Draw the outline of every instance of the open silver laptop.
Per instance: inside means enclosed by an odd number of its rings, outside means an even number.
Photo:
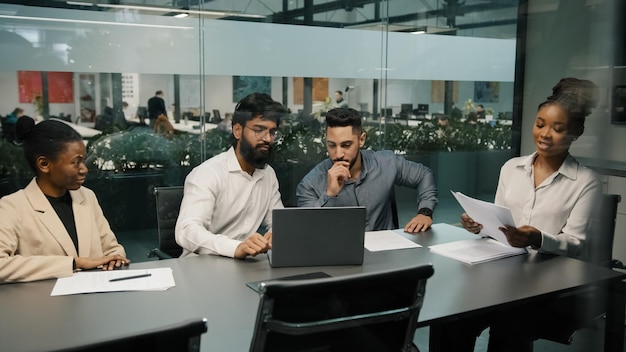
[[[363,262],[366,209],[362,206],[356,207],[310,207],[274,209],[272,221],[272,250],[267,252],[271,267],[316,266],[339,265],[361,265]]]

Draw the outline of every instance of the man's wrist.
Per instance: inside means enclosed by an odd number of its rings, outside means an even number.
[[[537,249],[541,248],[542,244],[542,234],[540,231],[536,231],[536,232],[531,233],[529,240],[532,249]]]
[[[433,211],[431,209],[424,207],[422,208],[420,208],[417,213],[419,215],[424,215],[432,218],[433,216]]]

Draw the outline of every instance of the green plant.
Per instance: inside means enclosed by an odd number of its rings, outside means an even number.
[[[497,124],[493,126],[486,124],[470,124],[455,120],[451,120],[448,127],[441,127],[433,121],[427,121],[415,126],[407,126],[396,124],[377,126],[369,126],[365,129],[367,136],[365,148],[374,149],[385,149],[392,150],[398,154],[414,154],[427,151],[468,151],[502,149],[509,149],[511,145],[511,129],[509,125]]]
[[[4,139],[0,139],[0,178],[29,178],[33,176],[33,173],[25,158],[22,147]]]
[[[35,111],[38,116],[42,116],[44,108],[43,107],[43,99],[41,95],[35,95],[32,100],[32,103],[34,107]]]
[[[463,108],[463,112],[466,117],[470,112],[475,111],[476,111],[476,106],[473,101],[472,99],[469,99],[464,103]]]
[[[194,167],[203,161],[230,148],[232,139],[231,133],[216,129],[210,130],[201,135],[181,133],[167,139],[146,129],[133,129],[101,136],[90,144],[86,162],[92,170],[120,173],[144,170],[166,169],[173,166]],[[383,149],[393,150],[396,154],[414,154],[430,151],[469,151],[503,149],[511,148],[511,129],[509,125],[470,124],[452,119],[447,127],[439,126],[436,121],[426,121],[416,126],[407,126],[396,124],[365,126],[364,130],[367,135],[365,148],[378,150]],[[270,163],[276,168],[289,168],[289,165],[317,162],[327,157],[324,141],[324,125],[312,118],[296,121],[292,116],[286,119],[280,128],[285,138],[275,144]],[[15,165],[18,160],[24,160],[21,156],[3,163],[2,165]],[[16,173],[2,166],[0,172],[5,173]],[[205,154],[201,155],[203,142],[205,146]],[[2,153],[8,155],[12,153]]]
[[[209,158],[228,149],[231,144],[231,133],[215,129],[210,130],[201,135],[186,133],[176,133],[170,139],[144,128],[136,128],[128,130],[102,135],[89,143],[88,152],[86,162],[89,168],[97,172],[109,172],[120,173],[162,169],[174,166],[194,166],[199,164],[203,161],[201,153],[202,142],[205,141],[205,156]]]
[[[105,135],[102,136],[90,144],[86,159],[88,167],[98,170],[111,170],[115,172],[127,172],[135,170],[141,170],[159,168],[176,164],[175,158],[176,154],[172,141],[152,132],[148,129],[142,129],[138,128]]]
[[[314,160],[319,161],[326,157],[326,149],[323,140],[323,125],[315,119],[308,120],[304,122],[295,122],[289,119],[281,124],[281,131],[283,134],[283,139],[275,144],[270,163],[273,165],[279,165],[283,163],[294,163]]]

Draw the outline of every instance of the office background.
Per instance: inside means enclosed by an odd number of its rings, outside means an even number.
[[[73,121],[87,109],[97,116],[108,106],[121,113],[122,101],[128,101],[133,109],[140,107],[158,90],[163,90],[171,114],[221,111],[222,117],[233,110],[233,76],[270,77],[271,96],[287,105],[296,116],[311,116],[328,107],[316,97],[315,79],[327,78],[325,95],[333,101],[333,92],[340,89],[351,107],[366,112],[367,122],[388,133],[403,104],[428,104],[429,115],[437,113],[449,114],[453,102],[462,110],[470,100],[491,110],[492,119],[511,129],[508,147],[486,169],[478,160],[479,151],[464,150],[447,153],[457,158],[425,158],[438,176],[442,198],[438,221],[455,218],[457,210],[448,196],[450,186],[466,188],[469,194],[489,200],[493,196],[499,165],[510,156],[534,152],[531,133],[536,108],[559,79],[566,76],[591,79],[601,87],[601,103],[596,112],[588,118],[584,135],[572,146],[571,153],[602,170],[607,192],[625,195],[626,125],[613,122],[614,87],[626,84],[626,61],[623,2],[616,0],[503,0],[499,1],[411,0],[197,1],[31,1],[27,7],[19,1],[0,1],[0,86],[0,115],[22,106],[27,115],[45,117],[72,114]],[[107,175],[93,172],[88,178],[106,178],[109,191],[97,193],[103,205],[127,203],[149,220],[134,227],[114,220],[128,215],[104,208],[116,232],[149,231],[156,226],[152,207],[150,186],[180,184],[193,163],[173,176],[161,165],[143,173],[147,181],[132,183],[133,193],[116,186],[113,179],[137,179],[139,174],[112,172]],[[49,100],[51,91],[43,90],[43,107],[20,98],[19,72],[71,72],[72,102],[59,103]],[[621,202],[616,233],[615,257],[626,258],[626,205]],[[497,94],[482,102],[476,100],[479,87],[498,86]],[[1,181],[13,188],[24,183],[23,174],[16,180],[6,171]],[[413,204],[405,199],[400,199],[401,211],[411,214]],[[377,149],[395,145],[383,137]],[[96,122],[87,118],[77,122],[92,128]],[[471,178],[460,166],[474,164]],[[208,141],[200,137],[196,148],[204,150]],[[289,185],[294,188],[300,174],[293,173]],[[304,76],[302,89],[296,89],[295,80]],[[190,15],[184,19],[171,16],[181,13]],[[299,160],[302,166],[318,160]],[[391,109],[391,114],[380,116],[385,109]],[[452,182],[464,178],[463,184]]]

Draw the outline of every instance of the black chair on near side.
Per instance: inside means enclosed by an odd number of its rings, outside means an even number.
[[[427,279],[433,275],[433,268],[431,264],[421,264],[410,267],[381,272],[360,274],[348,276],[300,280],[268,281],[260,285],[259,300],[255,330],[253,334],[250,348],[250,352],[271,351],[378,351],[414,351],[418,348],[412,343],[424,297]]]
[[[74,351],[91,352],[107,352],[111,351],[122,352],[147,351],[163,352],[178,351],[195,352],[200,350],[201,335],[207,332],[207,320],[198,318],[167,326],[134,334],[123,335],[115,338],[104,341],[97,341],[87,344],[66,349],[56,350],[66,352]]]
[[[589,261],[602,266],[612,269],[626,269],[620,260],[612,258],[615,228],[618,203],[621,201],[621,196],[614,194],[605,194],[601,206],[601,215],[599,232],[596,237],[591,233],[588,246],[592,250],[589,254]],[[565,324],[560,325],[544,331],[539,338],[563,344],[570,345],[573,343],[575,333],[579,330],[587,328],[597,329],[597,320],[603,319],[606,311],[606,294],[603,287],[592,287],[583,293],[574,293],[582,297],[587,296],[588,298],[585,302],[590,302],[590,307],[583,307],[576,309],[585,312],[580,319],[573,319]]]
[[[155,187],[154,192],[156,203],[156,210],[158,233],[158,247],[153,249],[148,253],[148,257],[157,257],[160,259],[166,259],[178,257],[182,254],[182,248],[175,242],[175,227],[179,212],[183,196],[183,186],[168,186],[166,187]]]

